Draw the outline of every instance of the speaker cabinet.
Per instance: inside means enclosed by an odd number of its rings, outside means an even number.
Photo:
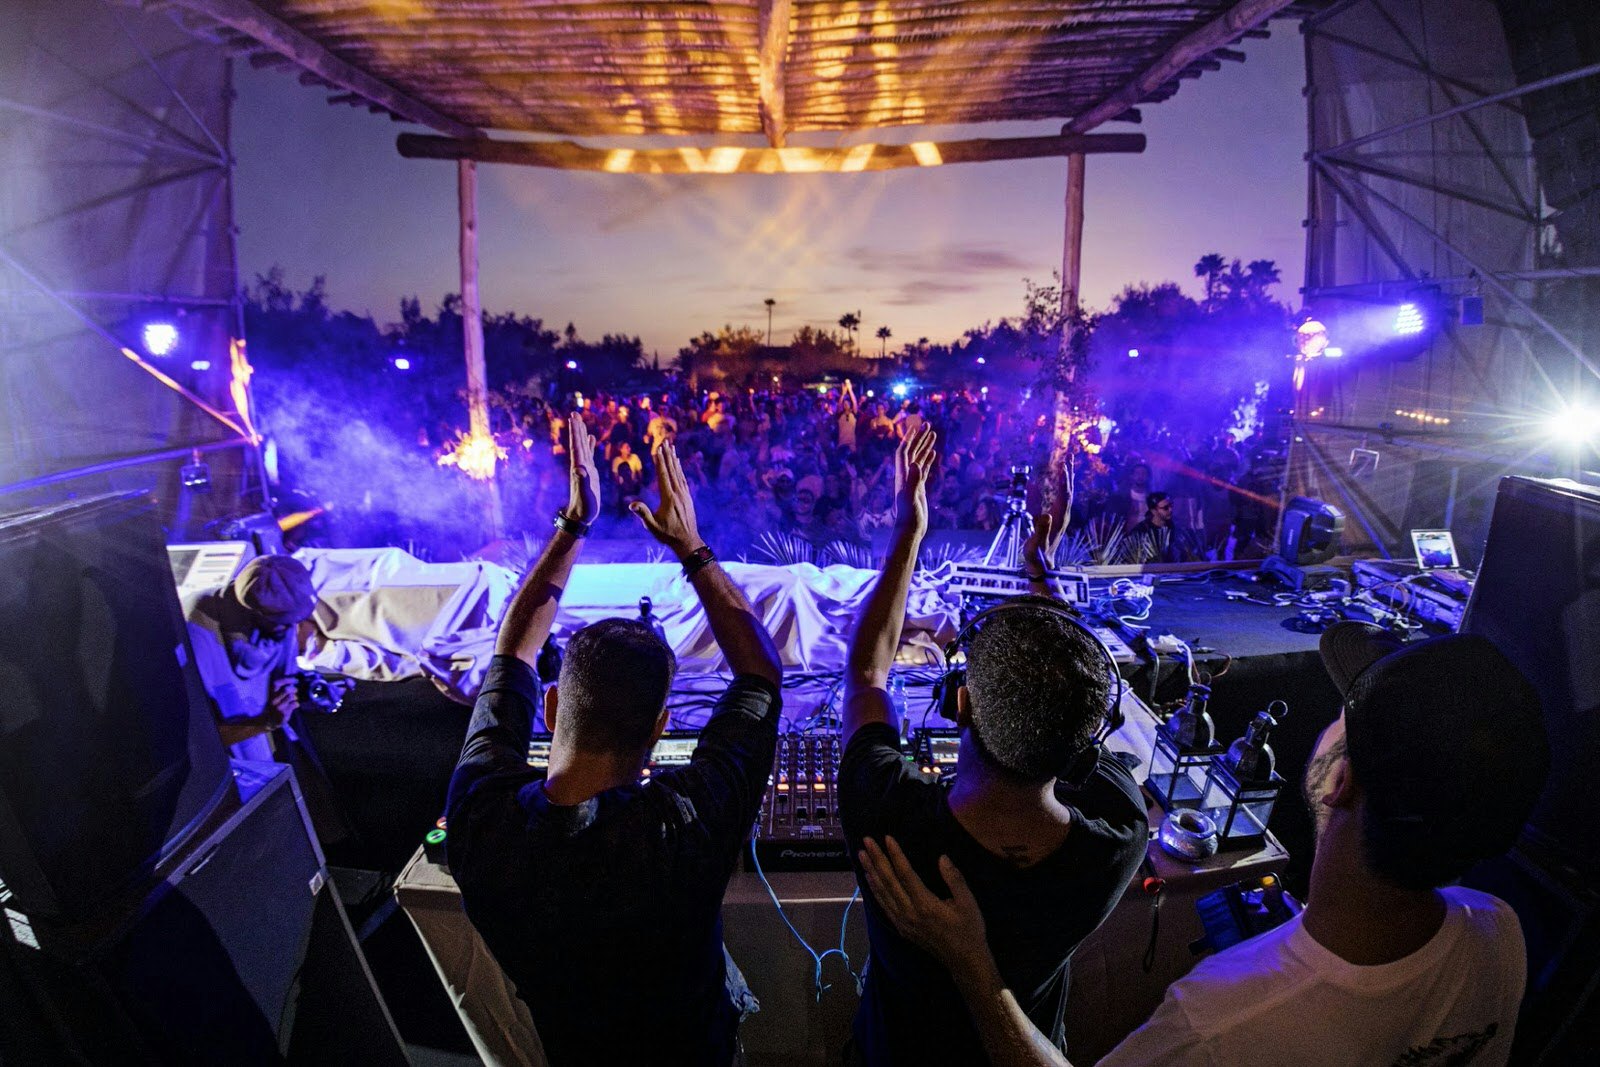
[[[15,922],[3,942],[7,966],[0,988],[11,993],[0,1011],[0,1059],[11,1062],[147,1063],[151,1064],[406,1063],[405,1052],[331,885],[291,772],[278,764],[233,763],[244,803],[225,823],[196,843],[134,913],[82,959],[69,959],[32,943]]]
[[[228,765],[192,656],[154,505],[142,494],[113,494],[0,517],[0,879],[33,923],[65,928],[96,920],[129,891],[138,893],[164,858],[181,849],[219,807],[235,800]]]

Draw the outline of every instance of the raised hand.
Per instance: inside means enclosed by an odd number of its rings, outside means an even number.
[[[651,535],[681,558],[687,555],[704,544],[698,532],[694,504],[687,480],[673,445],[661,442],[651,453],[658,473],[660,504],[653,513],[639,500],[630,504],[630,509]]]
[[[946,855],[939,858],[940,873],[951,893],[950,899],[941,899],[924,884],[893,837],[884,838],[886,850],[868,837],[859,858],[875,901],[902,935],[935,957],[954,972],[988,952],[985,921],[975,899],[959,871]]]
[[[568,518],[581,523],[591,523],[598,516],[600,482],[599,473],[594,461],[594,440],[579,413],[575,411],[567,419],[569,438],[569,500],[564,512]]]
[[[1048,548],[1053,527],[1053,520],[1049,511],[1044,511],[1035,517],[1032,530],[1022,545],[1021,552],[1022,569],[1029,576],[1044,576],[1048,571]]]
[[[924,533],[928,526],[928,508],[926,496],[926,479],[936,460],[935,450],[936,435],[925,422],[912,430],[898,445],[894,457],[896,525],[912,529],[919,534]]]

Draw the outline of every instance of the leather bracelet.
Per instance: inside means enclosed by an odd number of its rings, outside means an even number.
[[[576,538],[582,538],[588,535],[593,523],[582,522],[571,518],[565,514],[564,510],[558,510],[555,516],[553,525],[556,529],[567,533]]]
[[[686,579],[691,578],[702,569],[716,559],[715,555],[707,545],[701,545],[682,560],[683,572]]]

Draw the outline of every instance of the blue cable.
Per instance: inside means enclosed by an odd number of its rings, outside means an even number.
[[[845,931],[851,906],[860,893],[858,886],[847,905],[841,925],[840,944],[838,948],[830,948],[820,954],[814,950],[789,919],[779,899],[761,867],[757,851],[752,841],[750,854],[756,873],[784,924],[795,939],[814,961],[814,996],[819,1003],[822,993],[831,988],[831,984],[824,984],[822,977],[823,962],[830,956],[838,955],[843,961],[848,972],[856,982],[859,991],[861,979],[852,968],[848,954],[844,949]]]

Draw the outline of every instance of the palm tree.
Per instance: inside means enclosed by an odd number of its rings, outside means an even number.
[[[852,351],[856,351],[855,334],[861,323],[860,312],[847,313],[838,320],[838,324],[847,334],[850,340]]]
[[[892,332],[888,326],[884,325],[879,327],[876,332],[876,337],[881,341],[880,352],[880,358],[886,358],[886,348],[887,340],[892,336]]]
[[[1274,261],[1269,259],[1254,260],[1246,265],[1246,291],[1253,300],[1265,300],[1267,288],[1280,282],[1281,274]]]
[[[764,301],[767,310],[768,318],[768,323],[766,343],[770,349],[772,342],[772,320],[773,310],[776,302],[774,298],[768,297]]]
[[[1205,301],[1209,304],[1216,300],[1218,281],[1226,267],[1226,261],[1223,256],[1217,253],[1211,253],[1202,256],[1194,267],[1195,276],[1205,278]]]

